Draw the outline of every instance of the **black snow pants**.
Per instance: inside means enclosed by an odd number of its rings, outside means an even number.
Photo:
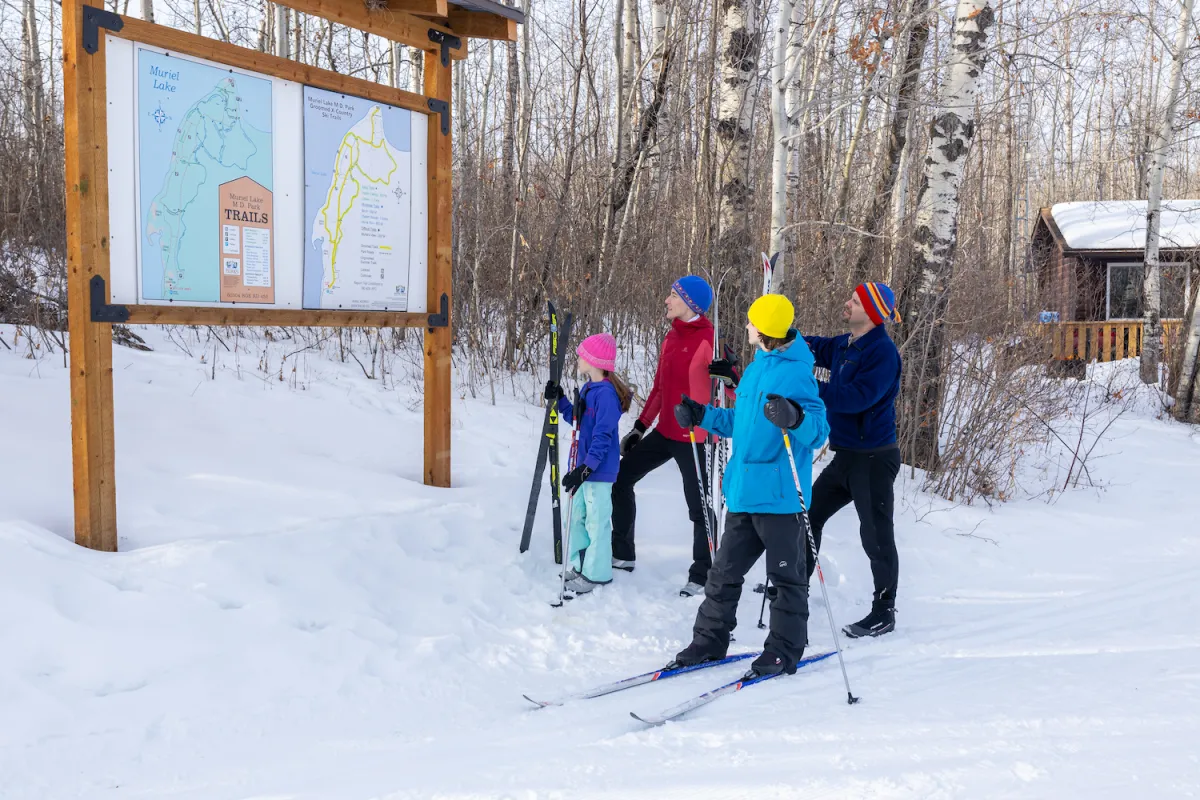
[[[894,485],[901,463],[899,448],[890,448],[879,451],[836,451],[833,460],[815,480],[809,510],[809,516],[815,543],[819,553],[824,525],[838,511],[853,501],[858,516],[861,544],[869,559],[874,583],[873,608],[893,609],[898,585],[898,558],[893,521]],[[816,561],[810,557],[809,570],[810,574]]]
[[[793,665],[802,658],[807,638],[809,584],[806,563],[807,546],[801,542],[804,537],[798,514],[747,514],[729,512],[726,518],[726,527],[706,584],[705,598],[698,612],[693,631],[693,643],[716,656],[724,656],[728,648],[730,634],[736,623],[736,613],[746,574],[765,552],[768,578],[775,591],[770,600],[770,629],[763,648]]]
[[[689,569],[689,581],[704,585],[711,563],[704,515],[706,506],[701,488],[698,484],[692,446],[689,441],[680,442],[667,439],[656,430],[648,433],[620,462],[619,472],[612,491],[612,554],[614,559],[635,561],[634,537],[636,513],[636,500],[634,486],[647,474],[673,459],[680,470],[689,518],[693,524],[693,561]],[[707,481],[706,466],[701,456],[701,471]]]

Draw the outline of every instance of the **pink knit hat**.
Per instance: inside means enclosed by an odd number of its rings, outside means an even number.
[[[600,333],[588,337],[581,342],[577,349],[577,355],[598,369],[612,372],[615,368],[615,363],[617,346],[613,336],[607,333]]]

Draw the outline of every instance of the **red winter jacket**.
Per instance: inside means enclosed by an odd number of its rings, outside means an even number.
[[[710,401],[711,385],[708,367],[712,359],[714,330],[711,322],[701,315],[689,323],[675,318],[663,343],[653,386],[638,422],[647,429],[658,418],[657,429],[667,440],[688,441],[688,431],[679,426],[674,415],[674,407],[679,404],[684,394],[706,405]],[[705,432],[697,427],[697,440],[702,442]]]

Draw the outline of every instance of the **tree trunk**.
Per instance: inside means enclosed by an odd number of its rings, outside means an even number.
[[[1172,142],[1175,116],[1183,65],[1191,32],[1191,14],[1194,0],[1182,0],[1177,37],[1173,54],[1169,90],[1161,124],[1149,155],[1149,165],[1147,171],[1147,201],[1143,296],[1144,319],[1142,349],[1140,363],[1140,377],[1144,384],[1152,384],[1158,381],[1162,347],[1161,302],[1160,226],[1164,173],[1168,151]]]
[[[507,71],[503,129],[502,156],[502,168],[504,183],[508,196],[512,199],[513,181],[515,170],[515,145],[518,92],[520,81],[517,42],[507,42],[506,46],[507,60]]]
[[[774,52],[770,101],[773,141],[771,213],[769,253],[773,256],[785,250],[785,227],[787,223],[788,199],[789,145],[793,132],[789,117],[789,100],[790,88],[787,73],[789,62],[789,39],[799,31],[793,31],[795,4],[794,0],[779,0],[774,37]]]
[[[1200,423],[1200,281],[1196,281],[1192,287],[1190,322],[1184,334],[1184,349],[1175,394],[1176,401],[1173,412],[1178,420],[1194,423]]]
[[[282,58],[290,58],[290,33],[289,29],[290,17],[290,9],[283,5],[275,4],[275,54]]]
[[[788,123],[787,145],[788,151],[788,181],[789,208],[796,209],[801,185],[800,131],[799,126],[804,78],[801,72],[804,62],[804,55],[812,37],[803,37],[804,4],[811,2],[815,4],[816,0],[794,0],[792,8],[791,28],[787,50],[787,106],[786,110]],[[816,25],[810,25],[814,30]]]
[[[953,272],[960,185],[969,146],[974,135],[977,86],[987,59],[987,35],[996,20],[990,0],[958,0],[953,40],[941,93],[943,103],[930,124],[930,140],[914,223],[912,252],[899,306],[901,315],[900,338],[905,350],[901,404],[902,443],[906,463],[922,469],[936,469],[938,461],[939,412],[945,317]]]
[[[749,157],[752,143],[751,129],[753,108],[749,92],[757,71],[759,39],[754,29],[750,7],[745,0],[721,0],[718,42],[721,72],[716,127],[718,173],[718,236],[715,258],[718,266],[745,265],[745,274],[752,275],[753,251],[749,228],[748,207],[751,191],[748,172]]]
[[[667,32],[669,9],[665,0],[652,0],[651,11],[652,45],[653,49],[652,56],[654,60],[652,67],[656,75],[662,72],[661,61],[664,55]]]
[[[880,235],[884,233],[884,225],[892,204],[892,193],[896,184],[907,139],[908,127],[919,83],[920,73],[929,36],[929,0],[914,0],[911,10],[912,27],[909,36],[896,97],[896,105],[886,137],[886,149],[867,212],[860,226],[862,230],[875,235],[863,237],[852,273],[852,279],[855,284],[866,281],[882,251]]]
[[[522,4],[526,20],[521,30],[521,51],[519,64],[514,50],[510,51],[509,80],[517,79],[519,90],[514,95],[514,89],[510,84],[510,96],[513,101],[515,154],[512,188],[512,226],[510,244],[507,306],[508,310],[505,343],[504,364],[511,369],[516,364],[517,324],[520,309],[517,303],[521,237],[520,229],[522,205],[524,201],[525,163],[529,138],[529,108],[531,104],[529,64],[531,56],[530,27],[531,0],[524,0]]]
[[[44,88],[35,0],[25,0],[23,25],[24,51],[23,78],[25,98],[25,109],[34,146],[40,148],[46,124]]]
[[[634,115],[638,112],[641,99],[639,88],[640,82],[637,76],[640,57],[640,31],[639,4],[638,0],[625,0],[624,42],[621,68],[623,75],[622,82],[627,96],[624,101]],[[633,116],[626,121],[627,138],[631,141],[636,135],[637,117]]]
[[[424,52],[415,48],[409,48],[410,61],[409,82],[409,91],[419,94],[423,94],[424,90]]]
[[[144,20],[151,23],[155,23],[153,0],[141,0],[141,6],[142,16]]]

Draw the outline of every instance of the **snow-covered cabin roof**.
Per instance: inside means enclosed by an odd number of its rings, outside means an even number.
[[[1066,248],[1073,250],[1145,250],[1147,201],[1136,201],[1089,201],[1058,203],[1051,207],[1050,213],[1061,234]],[[1200,248],[1200,200],[1163,201],[1160,230],[1162,248]]]

